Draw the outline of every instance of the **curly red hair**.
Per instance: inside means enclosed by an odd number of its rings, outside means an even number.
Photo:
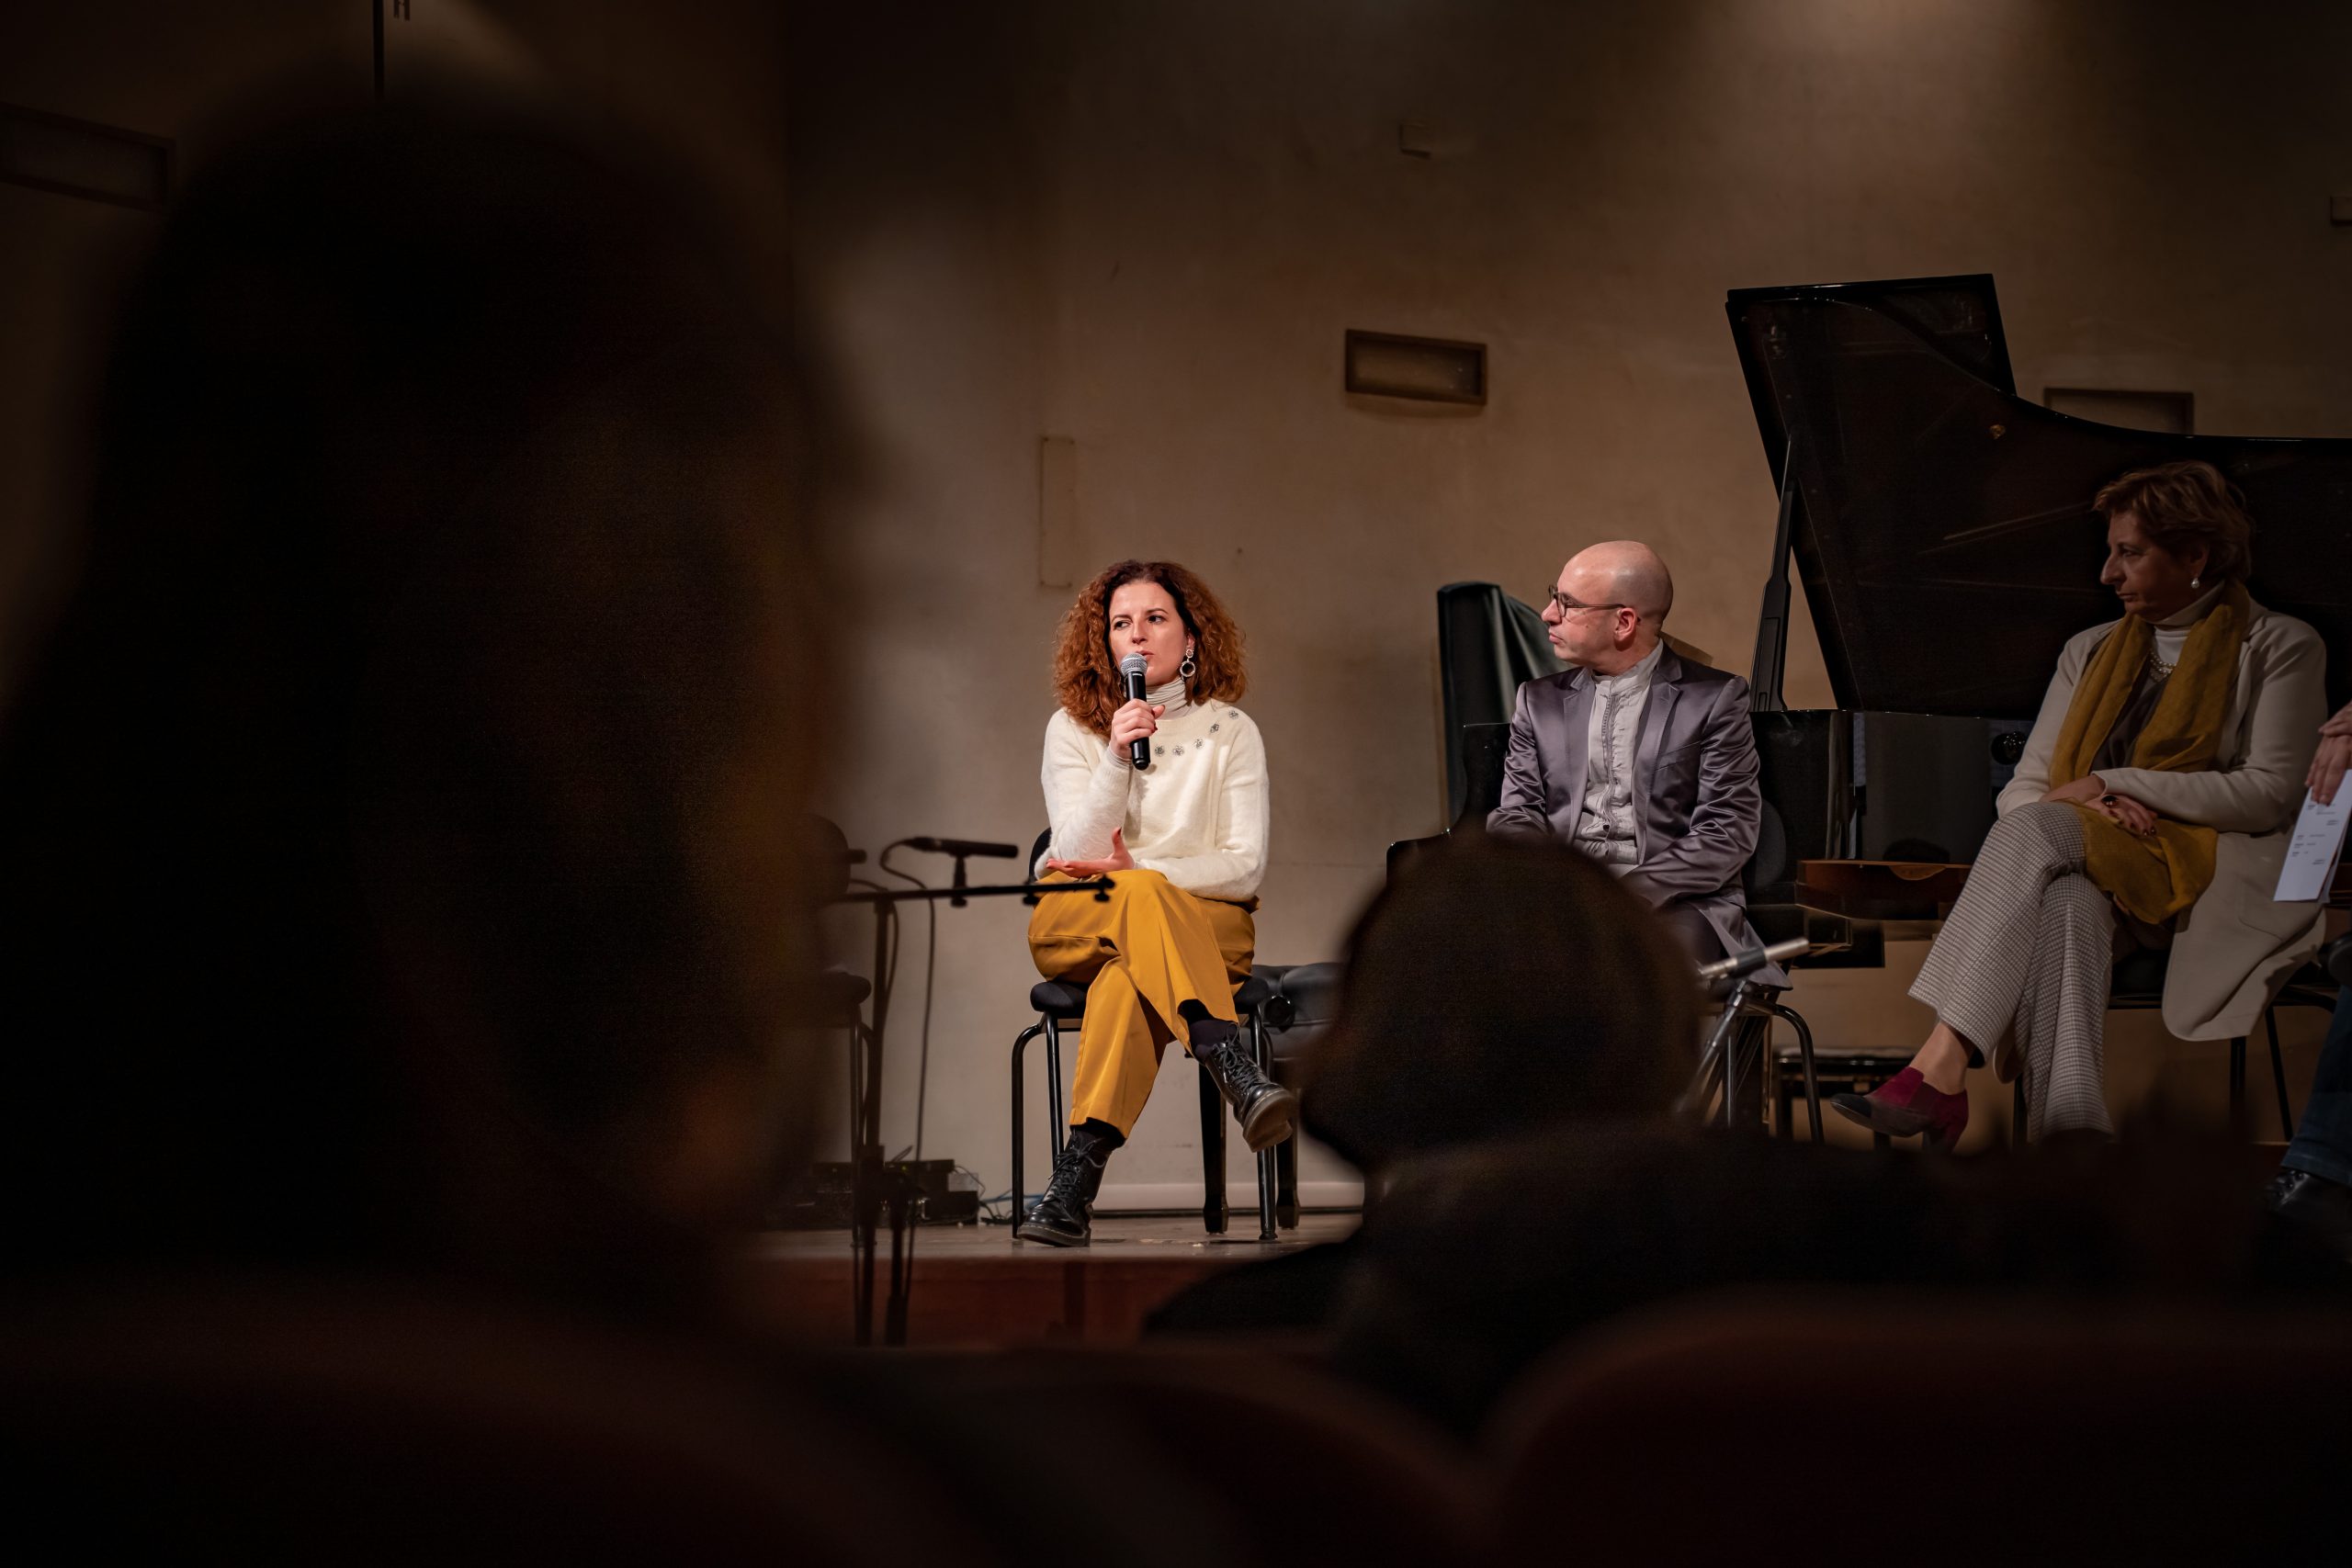
[[[1187,682],[1192,701],[1238,700],[1246,688],[1243,634],[1204,582],[1185,567],[1172,562],[1127,559],[1113,564],[1085,586],[1060,622],[1054,661],[1055,691],[1061,708],[1086,729],[1107,737],[1112,714],[1126,699],[1108,642],[1108,604],[1114,591],[1128,582],[1154,581],[1168,593],[1194,644],[1195,674]]]

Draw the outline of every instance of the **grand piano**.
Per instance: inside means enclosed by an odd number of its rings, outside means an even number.
[[[2331,705],[2352,697],[2352,440],[2179,434],[2112,427],[2052,412],[2018,395],[1992,277],[1971,276],[1732,290],[1726,310],[1780,506],[1750,679],[1767,808],[1747,883],[1752,919],[1767,941],[1809,936],[1815,964],[1882,963],[1885,924],[1932,921],[1948,908],[1984,837],[2064,641],[2119,611],[2098,581],[2105,530],[2088,503],[2101,484],[2129,469],[2190,457],[2215,463],[2244,493],[2256,525],[2253,595],[2316,626],[2331,649]],[[1518,682],[1556,668],[1531,609],[1482,583],[1451,585],[1439,593],[1452,818],[1480,820],[1498,795],[1508,719]],[[1792,564],[1803,582],[1838,706],[1792,712],[1783,698]]]
[[[2313,625],[2331,649],[2331,705],[2352,695],[2352,440],[2178,434],[2118,428],[2055,412],[2018,396],[1989,275],[1733,290],[1725,307],[1781,508],[1750,679],[1768,811],[1748,891],[1768,939],[1807,932],[1864,964],[1876,960],[1873,919],[1934,918],[1957,894],[1958,868],[1974,857],[2064,641],[2118,611],[2098,581],[2105,530],[2088,502],[2102,483],[2131,468],[2190,457],[2212,462],[2242,491],[2256,525],[2253,596]],[[1804,586],[1838,708],[1791,712],[1782,701],[1792,562]],[[1861,874],[1888,862],[1920,868],[1904,875]]]

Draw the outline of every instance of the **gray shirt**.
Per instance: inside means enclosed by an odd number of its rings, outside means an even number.
[[[1575,847],[1620,874],[1638,865],[1640,855],[1634,802],[1635,750],[1646,696],[1664,646],[1661,642],[1632,668],[1615,676],[1596,676],[1588,725],[1587,769],[1582,807],[1572,839]]]

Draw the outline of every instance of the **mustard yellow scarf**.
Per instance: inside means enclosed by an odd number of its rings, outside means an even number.
[[[2199,772],[2211,768],[2234,682],[2238,658],[2250,617],[2250,600],[2243,584],[2233,583],[2188,634],[2180,658],[2132,748],[2132,767],[2165,772]],[[2148,924],[2161,924],[2189,907],[2212,881],[2218,835],[2211,829],[2162,819],[2148,838],[2139,838],[2089,807],[2075,803],[2083,819],[2088,875],[2128,914]],[[2137,615],[2127,615],[2093,652],[2075,692],[2055,747],[2052,783],[2063,785],[2084,777],[2134,691],[2153,647],[2154,626]]]

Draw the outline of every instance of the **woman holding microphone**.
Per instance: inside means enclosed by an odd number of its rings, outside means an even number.
[[[1203,581],[1176,563],[1121,560],[1088,583],[1062,621],[1054,667],[1058,708],[1046,726],[1042,776],[1052,836],[1042,870],[1046,879],[1109,876],[1109,902],[1072,894],[1039,899],[1029,928],[1029,946],[1042,976],[1086,987],[1067,1140],[1044,1193],[1016,1224],[1015,1237],[1058,1246],[1085,1245],[1107,1159],[1125,1142],[1149,1095],[1165,1045],[1180,1036],[1232,1108],[1252,1152],[1289,1136],[1297,1119],[1295,1096],[1267,1079],[1239,1039],[1232,992],[1253,961],[1255,897],[1266,862],[1269,783],[1258,728],[1232,702],[1245,689],[1241,634]],[[1147,696],[1128,697],[1120,665],[1140,657]],[[1135,765],[1136,742],[1148,743],[1147,765]]]

